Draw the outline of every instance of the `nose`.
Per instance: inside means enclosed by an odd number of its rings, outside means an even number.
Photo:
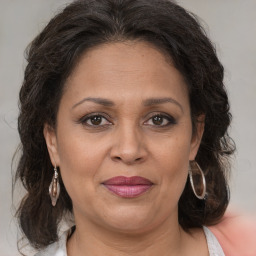
[[[147,154],[147,152],[143,138],[143,136],[138,130],[140,129],[136,128],[127,126],[125,127],[120,127],[120,128],[116,130],[115,134],[113,134],[113,138],[111,152],[110,154],[113,161],[122,162],[128,165],[132,165],[132,164],[144,162],[146,158]]]

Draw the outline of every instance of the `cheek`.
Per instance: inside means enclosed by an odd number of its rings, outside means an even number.
[[[187,179],[189,162],[190,148],[190,136],[184,134],[179,136],[171,137],[165,142],[164,146],[160,147],[156,150],[158,158],[156,162],[158,166],[159,170],[161,170],[162,174],[162,188],[165,189],[166,195],[169,196],[173,193],[177,194],[179,197],[184,188]]]
[[[59,134],[58,145],[58,149],[60,161],[60,167],[61,175],[67,191],[71,198],[74,203],[73,199],[78,199],[84,194],[89,193],[95,190],[94,184],[97,179],[97,171],[99,167],[101,161],[99,152],[96,147],[92,146],[95,145],[83,137],[79,136],[79,133],[68,131],[66,127],[66,129],[60,129]]]
[[[174,133],[168,138],[162,140],[162,144],[157,147],[155,151],[156,153],[155,154],[159,157],[159,161],[164,163],[166,167],[170,166],[175,167],[187,166],[188,164],[190,152],[190,141],[191,141],[189,133],[185,130],[184,131],[178,128],[179,131],[178,131]]]

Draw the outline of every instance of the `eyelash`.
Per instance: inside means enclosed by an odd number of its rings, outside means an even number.
[[[108,120],[108,117],[105,116],[105,114],[99,113],[95,113],[87,115],[79,119],[78,123],[80,123],[85,126],[92,128],[103,128],[110,125],[111,124],[102,125],[98,125],[89,124],[85,123],[89,120],[90,120],[95,117],[102,117],[107,120]],[[164,125],[148,125],[150,126],[154,126],[158,128],[164,128],[173,125],[177,123],[174,117],[165,114],[159,113],[155,113],[157,114],[152,114],[148,120],[150,120],[155,117],[158,117],[166,119],[168,123]]]

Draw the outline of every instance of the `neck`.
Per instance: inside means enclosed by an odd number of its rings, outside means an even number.
[[[67,246],[69,256],[91,255],[100,256],[104,251],[104,255],[119,256],[129,256],[127,255],[139,256],[146,255],[151,256],[159,255],[163,256],[168,255],[183,255],[181,252],[184,248],[184,239],[187,235],[181,228],[178,223],[178,221],[174,221],[168,218],[155,228],[153,227],[149,230],[142,230],[134,232],[125,232],[103,228],[92,222],[75,222],[77,223],[75,232],[69,240]]]

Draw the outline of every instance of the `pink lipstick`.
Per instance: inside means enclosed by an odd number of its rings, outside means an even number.
[[[151,188],[153,184],[151,181],[145,178],[138,176],[127,177],[121,176],[117,176],[103,182],[103,184],[108,190],[121,197],[128,198],[132,198],[137,197],[143,194]]]

